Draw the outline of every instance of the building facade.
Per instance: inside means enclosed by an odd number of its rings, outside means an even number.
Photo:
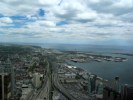
[[[3,75],[0,75],[0,100],[7,100],[11,99],[11,74],[7,74]]]

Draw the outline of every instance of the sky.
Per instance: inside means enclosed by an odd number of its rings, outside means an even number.
[[[0,42],[15,42],[34,43],[50,43],[85,44],[105,44],[110,45],[108,44],[121,45],[132,45],[133,39],[133,0],[0,0]]]

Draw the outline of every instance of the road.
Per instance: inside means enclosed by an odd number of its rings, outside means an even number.
[[[45,84],[43,84],[42,88],[41,88],[38,90],[34,90],[32,94],[27,100],[41,100],[42,96],[43,95],[41,95],[44,90],[45,92],[45,89],[47,85],[47,83]],[[43,98],[43,100],[44,100],[44,99]]]
[[[45,80],[41,88],[36,91],[35,89],[32,94],[27,100],[52,100],[50,99],[51,87],[51,74],[49,64],[49,62],[47,62],[48,66],[47,64],[47,69],[46,78],[44,78]]]
[[[52,100],[52,92],[53,92],[52,88],[56,89],[58,91],[63,95],[69,100],[78,100],[68,92],[66,90],[60,83],[60,82],[58,78],[58,70],[57,72],[58,68],[57,70],[58,67],[56,65],[58,64],[54,63],[53,64],[50,60],[49,63],[47,60],[48,66],[47,64],[47,69],[46,80],[43,85],[42,88],[36,91],[34,89],[34,93],[26,100]]]
[[[66,90],[60,83],[58,77],[58,70],[57,72],[58,69],[56,68],[59,68],[55,66],[55,64],[54,64],[53,68],[54,66],[52,76],[53,85],[55,88],[56,89],[61,93],[69,100],[78,100],[73,96],[67,91]]]

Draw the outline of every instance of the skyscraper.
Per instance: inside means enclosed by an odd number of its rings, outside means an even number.
[[[126,85],[125,85],[122,90],[122,94],[121,92],[122,96],[122,100],[133,100],[133,87]]]
[[[0,77],[0,100],[9,100],[11,97],[11,74],[1,74]]]
[[[103,90],[103,100],[121,100],[121,94],[119,92],[115,91],[108,87],[105,87]]]
[[[1,63],[0,64],[0,100],[6,100],[13,99],[14,100],[14,88],[15,87],[14,80],[14,72],[13,67],[12,67],[10,62],[8,58],[7,62]]]

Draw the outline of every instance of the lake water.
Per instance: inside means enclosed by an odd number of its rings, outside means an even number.
[[[108,80],[112,80],[114,77],[119,76],[120,78],[121,83],[124,84],[128,84],[133,85],[133,57],[131,56],[115,55],[112,56],[117,56],[121,57],[120,56],[128,58],[128,61],[124,62],[105,62],[107,61],[103,62],[96,62],[84,63],[80,63],[68,62],[71,64],[81,68],[87,71],[93,73],[91,74],[96,74],[101,77]]]
[[[48,45],[48,44],[46,45],[42,45],[42,47],[58,49],[63,51],[66,50],[66,51],[71,50],[69,51],[73,50],[74,52],[74,50],[86,52],[93,52],[95,54],[99,53],[99,54],[115,56],[121,57],[125,57],[128,58],[128,61],[124,62],[99,62],[83,63],[79,63],[69,62],[72,64],[94,74],[98,74],[97,75],[108,80],[110,80],[117,76],[119,76],[121,81],[122,82],[120,83],[127,84],[133,85],[133,56],[129,56],[117,54],[111,54],[114,53],[126,53],[133,54],[133,47],[129,46],[108,46],[92,45],[72,45],[56,44],[52,44]]]

